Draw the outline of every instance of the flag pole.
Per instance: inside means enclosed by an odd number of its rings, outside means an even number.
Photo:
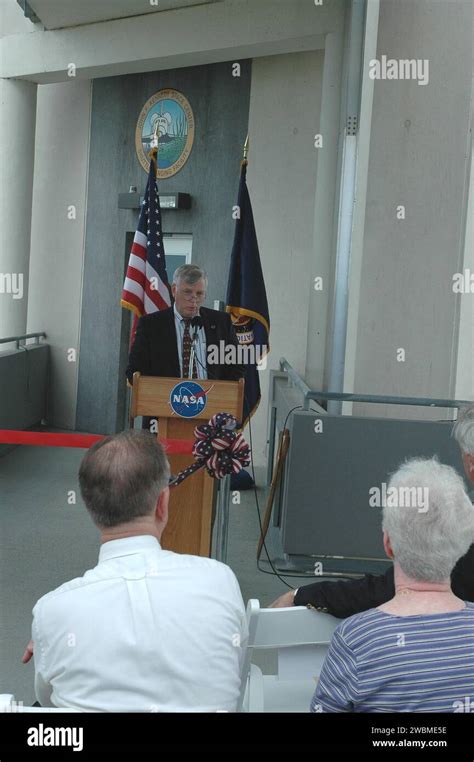
[[[153,137],[150,143],[151,147],[148,156],[150,159],[150,168],[151,166],[151,162],[153,162],[155,169],[155,183],[158,175],[158,163],[159,141],[159,124],[157,120],[153,133]],[[169,282],[167,286],[170,298],[171,304],[173,304],[173,298]],[[161,112],[162,114],[162,101],[160,104]],[[164,243],[163,245],[163,252],[164,250]],[[159,199],[158,201],[158,207],[159,205]]]
[[[242,165],[246,165],[248,164],[248,160],[249,140],[249,136],[247,135],[246,139],[244,144],[243,153]]]
[[[154,162],[155,170],[156,175],[158,172],[157,160],[157,156],[159,145],[159,139],[158,134],[159,124],[157,120],[154,130],[153,137],[150,144],[151,148],[148,154],[149,160]]]

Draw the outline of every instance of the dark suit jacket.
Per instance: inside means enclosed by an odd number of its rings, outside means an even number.
[[[395,595],[394,576],[393,564],[383,575],[373,575],[369,574],[360,579],[346,581],[342,580],[316,583],[300,587],[294,599],[294,605],[301,606],[311,605],[317,609],[325,611],[339,618],[346,618],[356,613],[377,607],[390,600]],[[453,570],[451,577],[451,585],[454,594],[465,601],[474,602],[474,545],[471,545],[466,555],[459,559]]]
[[[179,359],[175,326],[175,320],[173,306],[171,308],[142,317],[138,322],[134,343],[130,352],[128,366],[126,372],[128,380],[132,384],[133,373],[138,370],[144,375],[153,376],[180,377]],[[206,337],[207,349],[212,345],[220,346],[219,341],[224,341],[226,345],[232,344],[237,347],[238,343],[229,314],[202,307],[200,312]],[[220,380],[237,380],[244,375],[244,367],[227,364],[211,365],[207,364],[208,378]]]

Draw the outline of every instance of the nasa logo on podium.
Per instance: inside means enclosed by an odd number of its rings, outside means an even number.
[[[207,402],[207,394],[212,390],[213,386],[206,390],[198,383],[194,381],[183,381],[175,385],[170,392],[170,404],[173,411],[178,415],[184,418],[191,418],[197,416],[205,409]]]
[[[178,91],[173,89],[162,89],[149,98],[143,107],[137,121],[135,137],[136,150],[138,159],[145,172],[149,173],[149,160],[148,155],[155,135],[158,140],[157,165],[157,180],[173,176],[183,167],[191,152],[194,140],[195,122],[192,109],[186,97]]]

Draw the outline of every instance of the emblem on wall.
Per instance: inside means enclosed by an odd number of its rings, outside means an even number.
[[[183,94],[173,89],[162,89],[153,95],[145,104],[139,116],[136,129],[135,142],[138,159],[145,172],[149,172],[149,162],[148,155],[154,135],[158,137],[158,151],[157,160],[158,166],[157,179],[170,178],[181,169],[189,157],[193,146],[195,125],[193,111],[188,101]]]

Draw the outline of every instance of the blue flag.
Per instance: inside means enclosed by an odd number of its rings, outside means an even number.
[[[270,323],[266,293],[257,240],[251,203],[246,182],[247,160],[242,161],[238,197],[239,216],[236,221],[235,233],[231,259],[226,302],[226,310],[230,313],[239,343],[239,347],[247,358],[245,376],[244,423],[250,418],[257,408],[261,397],[259,375],[256,364],[269,352],[269,339]]]

